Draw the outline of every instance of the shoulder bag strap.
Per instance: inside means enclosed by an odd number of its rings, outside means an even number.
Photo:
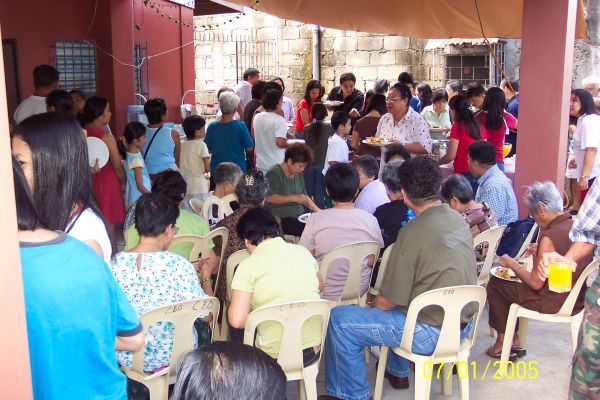
[[[150,141],[143,155],[144,162],[146,159],[146,157],[150,149],[153,142],[156,138],[157,137],[159,132],[163,127],[163,125],[161,125],[157,130],[155,133],[155,134]]]

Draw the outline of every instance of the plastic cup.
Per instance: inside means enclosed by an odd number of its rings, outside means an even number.
[[[572,287],[572,273],[571,264],[568,262],[554,261],[549,263],[548,268],[548,280],[549,290],[558,293],[565,293],[570,291]]]

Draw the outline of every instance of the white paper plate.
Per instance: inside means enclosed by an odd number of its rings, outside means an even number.
[[[305,140],[303,139],[288,139],[287,142],[288,144],[301,143],[305,143]]]
[[[512,270],[511,269],[499,266],[494,266],[496,267],[492,267],[490,271],[491,275],[495,276],[495,277],[506,281],[518,283],[522,283],[522,281],[518,278],[516,276]],[[508,273],[511,277],[515,277],[512,279],[508,279],[498,274],[499,269],[504,269],[508,271]]]
[[[304,223],[308,222],[307,221],[307,220],[311,214],[312,213],[307,213],[300,215],[298,218],[299,222]]]
[[[342,101],[325,101],[323,104],[327,106],[334,107],[340,106],[344,104],[344,102]]]
[[[92,167],[95,165],[97,159],[99,164],[98,164],[100,168],[104,167],[107,163],[109,159],[109,150],[105,143],[101,139],[94,137],[88,137],[87,140],[88,155],[89,161],[89,166]]]
[[[363,142],[361,143],[366,144],[371,146],[382,147],[380,146],[385,146],[391,143],[389,140],[386,140],[382,142],[378,143],[372,143],[366,140],[366,139],[361,141]]]

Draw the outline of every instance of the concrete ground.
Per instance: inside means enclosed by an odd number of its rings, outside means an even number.
[[[473,370],[469,368],[470,399],[499,400],[525,399],[530,400],[546,399],[557,400],[567,399],[568,388],[571,370],[570,365],[572,354],[570,328],[568,324],[554,324],[530,321],[527,339],[527,355],[519,360],[524,362],[524,367],[538,367],[538,376],[534,379],[520,379],[516,376],[511,379],[494,379],[493,373],[498,369],[493,366],[494,360],[485,355],[485,350],[496,339],[489,336],[487,312],[481,318],[475,345],[471,350],[470,365],[475,361],[477,379],[473,378]],[[390,399],[404,400],[414,399],[413,373],[411,371],[410,380],[411,387],[406,390],[395,390],[384,379],[383,400]],[[430,399],[460,399],[458,387],[458,378],[453,376],[453,394],[446,397],[441,394],[441,385],[439,380],[433,379]],[[318,395],[325,394],[325,365],[323,357],[317,381]],[[371,387],[371,394],[374,389],[375,377],[375,357],[370,357],[367,378]],[[287,399],[298,399],[298,383],[288,382]],[[486,376],[482,379],[483,372],[489,360],[491,362]]]

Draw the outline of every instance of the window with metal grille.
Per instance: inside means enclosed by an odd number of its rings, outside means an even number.
[[[136,67],[134,70],[134,85],[135,93],[142,95],[145,99],[150,99],[149,86],[149,63],[147,59],[148,55],[148,47],[147,42],[136,42],[134,45],[134,64]],[[143,104],[142,98],[136,95],[136,104]]]
[[[78,40],[72,40],[70,41],[58,41],[54,43],[55,55],[55,65],[60,73],[60,87],[65,90],[78,89],[85,91],[88,95],[92,95],[96,94],[97,87],[96,78],[96,52],[94,44],[90,41]]]
[[[490,80],[489,55],[453,55],[451,56],[446,56],[446,74],[447,80],[458,80],[465,83],[478,82],[484,85],[489,85]]]

